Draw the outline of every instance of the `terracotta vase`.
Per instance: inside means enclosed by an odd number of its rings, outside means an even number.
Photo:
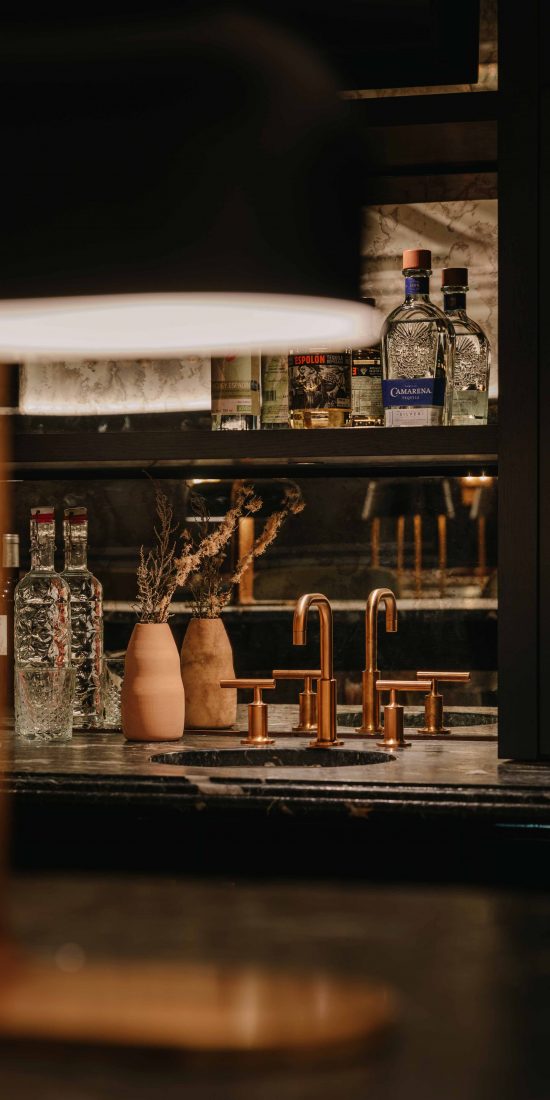
[[[124,677],[121,695],[121,712],[123,733],[127,739],[135,741],[161,742],[178,740],[183,736],[185,717],[185,695],[180,673],[178,650],[169,624],[137,624],[134,628],[126,653]]]
[[[186,698],[186,720],[185,725],[187,729],[223,729],[236,724],[237,690],[219,688],[220,679],[231,679],[235,677],[232,649],[223,621],[219,618],[211,619],[194,619],[190,620],[184,639],[181,654],[181,672]]]

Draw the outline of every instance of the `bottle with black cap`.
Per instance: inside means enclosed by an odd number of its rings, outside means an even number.
[[[452,416],[451,423],[455,425],[483,425],[487,423],[490,367],[490,344],[481,326],[466,314],[466,294],[468,290],[468,269],[464,267],[442,269],[442,289],[444,301],[444,311],[451,323],[455,334]]]
[[[8,708],[12,709],[14,698],[14,591],[19,579],[19,534],[3,534],[2,539],[2,582],[0,592],[0,685],[1,697]]]

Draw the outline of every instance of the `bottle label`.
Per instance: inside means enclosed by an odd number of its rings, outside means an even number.
[[[278,424],[288,426],[289,418],[289,410],[288,395],[289,391],[288,378],[288,359],[286,355],[262,356],[262,398],[261,421],[262,425]]]
[[[345,353],[312,352],[288,355],[290,397],[291,409],[296,410],[309,410],[335,408],[340,409],[349,409],[351,404],[350,383],[350,368],[349,355]]]
[[[396,378],[389,380],[384,380],[382,384],[384,405],[386,409],[394,407],[442,407],[445,399],[445,378]]]
[[[258,416],[260,412],[259,356],[229,356],[222,358],[212,358],[211,367],[212,413],[227,415],[247,415]]]
[[[373,352],[372,358],[367,353],[360,357],[352,356],[351,381],[352,415],[376,418],[382,418],[383,414],[382,381],[382,371],[380,357],[377,352]]]
[[[8,619],[6,615],[0,615],[0,656],[7,656],[8,652]]]
[[[429,276],[407,276],[405,279],[405,291],[406,295],[423,294],[429,294]]]

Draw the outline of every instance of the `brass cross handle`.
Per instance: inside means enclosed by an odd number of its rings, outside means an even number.
[[[268,708],[262,697],[263,690],[270,690],[276,687],[275,679],[260,679],[249,678],[245,679],[228,679],[220,680],[220,688],[244,689],[253,690],[254,696],[253,701],[248,704],[248,738],[240,740],[242,744],[260,746],[273,743],[273,739],[268,737]]]
[[[298,725],[292,728],[292,732],[308,734],[317,730],[317,696],[312,685],[313,679],[319,679],[321,675],[321,670],[306,670],[302,669],[288,670],[273,670],[273,679],[303,680],[304,688],[299,694],[299,720]]]
[[[401,691],[429,691],[431,682],[418,680],[409,681],[405,680],[398,681],[376,680],[376,688],[378,692],[390,691],[390,703],[384,707],[384,740],[377,743],[382,747],[389,749],[399,749],[410,746],[410,742],[406,742],[404,738],[404,707],[397,702],[397,693]]]
[[[417,731],[430,736],[448,735],[451,729],[443,727],[443,697],[438,691],[438,682],[461,683],[467,683],[470,679],[470,672],[432,671],[418,671],[417,675],[419,679],[431,681],[431,689],[425,700],[425,725]]]

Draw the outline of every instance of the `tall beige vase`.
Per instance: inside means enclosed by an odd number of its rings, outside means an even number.
[[[186,729],[223,729],[236,724],[237,699],[236,690],[219,688],[220,679],[231,679],[235,677],[232,649],[223,621],[219,618],[195,618],[190,621],[185,634],[181,654],[181,675],[185,689],[186,703]]]
[[[148,624],[135,625],[126,653],[124,677],[121,695],[121,713],[123,733],[128,740],[156,742],[175,741],[183,736],[185,720],[185,695],[180,672],[179,654],[170,626],[166,624]]]

